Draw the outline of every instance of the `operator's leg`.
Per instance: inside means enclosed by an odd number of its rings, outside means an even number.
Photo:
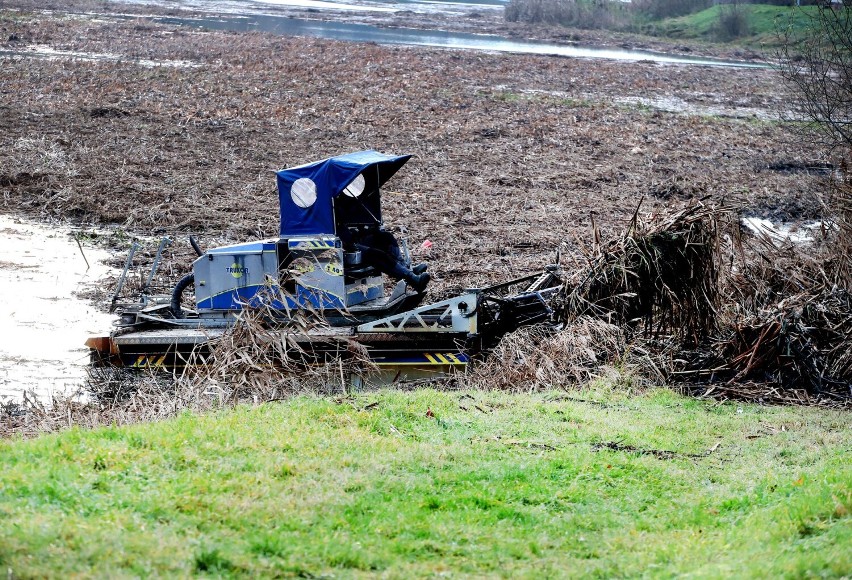
[[[368,246],[356,244],[357,249],[361,251],[364,262],[374,267],[381,272],[396,279],[402,279],[420,293],[424,290],[430,279],[429,274],[424,273],[416,274],[402,263],[387,253]]]
[[[366,264],[375,268],[384,274],[391,275],[396,262],[386,253],[373,247],[361,244],[355,244],[356,249],[360,251],[362,255],[362,261]]]
[[[427,271],[428,263],[421,263],[413,266],[411,262],[406,260],[406,256],[404,256],[398,242],[394,236],[386,232],[381,232],[375,236],[378,248],[385,252],[393,259],[412,271],[416,275],[420,275]]]

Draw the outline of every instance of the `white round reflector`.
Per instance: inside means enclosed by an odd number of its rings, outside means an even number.
[[[363,174],[359,174],[342,192],[347,196],[352,197],[356,197],[360,196],[363,192],[365,187],[365,179]]]
[[[310,178],[300,178],[293,183],[291,187],[291,198],[294,204],[302,208],[307,208],[313,205],[316,200],[316,185]]]

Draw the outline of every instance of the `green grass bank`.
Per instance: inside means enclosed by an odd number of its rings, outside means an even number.
[[[852,573],[852,436],[849,411],[723,404],[681,397],[665,389],[630,395],[600,386],[582,391],[520,395],[480,392],[377,392],[340,399],[298,398],[284,402],[225,410],[201,416],[186,414],[162,423],[64,432],[31,440],[0,440],[0,570],[14,578],[86,576],[111,577],[186,576],[427,577],[446,573],[452,577],[667,577],[686,573],[698,577],[838,577]]]
[[[783,6],[755,3],[740,4],[720,3],[682,16],[655,16],[645,3],[599,2],[591,0],[512,0],[506,7],[505,18],[511,22],[542,23],[585,29],[599,29],[640,34],[665,39],[748,47],[754,49],[776,49],[784,44],[783,33],[789,30],[793,37],[803,34],[814,26],[819,8],[815,6]]]
[[[641,25],[642,32],[656,36],[677,39],[711,41],[728,41],[756,48],[774,48],[780,46],[782,40],[778,33],[789,27],[795,33],[803,33],[811,24],[817,8],[813,6],[789,7],[761,4],[743,4],[736,8],[742,12],[746,29],[741,37],[728,39],[720,28],[720,13],[732,8],[728,5],[716,5],[696,13],[679,17],[647,22]]]

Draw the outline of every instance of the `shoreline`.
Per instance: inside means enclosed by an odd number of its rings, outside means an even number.
[[[445,14],[440,8],[428,13],[419,13],[412,10],[401,10],[390,12],[322,9],[270,4],[240,5],[228,10],[205,10],[198,7],[166,6],[158,2],[94,2],[90,0],[57,0],[46,7],[33,0],[25,0],[15,3],[18,10],[35,12],[53,10],[94,17],[99,14],[124,13],[141,17],[160,17],[167,16],[187,18],[216,15],[229,16],[261,16],[265,15],[321,21],[366,24],[388,29],[406,28],[500,36],[513,41],[544,42],[562,46],[576,46],[644,51],[687,57],[700,57],[768,63],[772,61],[770,57],[752,49],[731,45],[693,40],[667,39],[633,33],[594,29],[582,29],[556,25],[509,22],[504,20],[502,8],[483,10],[472,7],[452,5],[460,14]],[[0,1],[0,9],[7,8]]]

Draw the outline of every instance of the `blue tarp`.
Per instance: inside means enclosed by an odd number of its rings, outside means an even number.
[[[411,156],[388,156],[372,150],[368,150],[331,158],[277,172],[280,209],[280,236],[285,237],[294,235],[335,234],[335,212],[338,216],[338,223],[368,223],[382,220],[379,188],[403,166]],[[341,194],[359,175],[363,175],[363,193],[355,197]]]

